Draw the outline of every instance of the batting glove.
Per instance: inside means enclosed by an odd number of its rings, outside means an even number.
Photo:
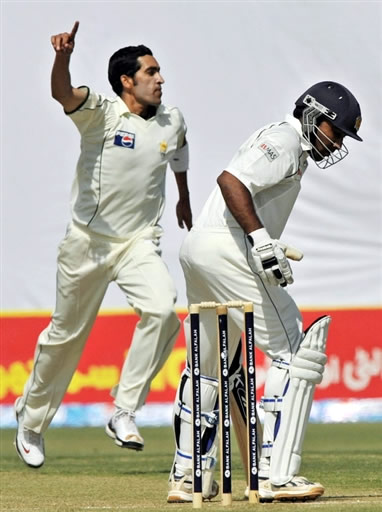
[[[248,239],[252,246],[251,251],[256,271],[262,279],[275,286],[280,285],[284,287],[294,282],[292,270],[286,255],[288,247],[278,240],[272,239],[265,228],[261,228],[252,232],[247,235]],[[298,259],[302,259],[302,253],[298,253],[301,255]]]

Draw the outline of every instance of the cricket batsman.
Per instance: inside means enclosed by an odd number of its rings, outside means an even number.
[[[362,142],[358,134],[361,122],[360,106],[351,92],[340,83],[325,81],[313,85],[297,99],[293,113],[282,121],[270,123],[256,131],[242,145],[217,179],[217,183],[192,229],[186,236],[180,251],[180,259],[185,276],[189,303],[241,301],[254,303],[256,345],[272,361],[266,377],[264,395],[261,402],[264,410],[263,440],[259,464],[259,492],[261,501],[315,499],[324,493],[324,486],[300,475],[302,447],[316,385],[321,382],[327,358],[325,353],[330,317],[318,318],[304,333],[301,313],[287,290],[294,280],[291,265],[287,258],[288,246],[282,239],[282,234],[301,188],[301,182],[311,159],[321,169],[329,169],[349,154],[344,142],[345,136]],[[217,458],[217,424],[219,420],[217,389],[218,363],[216,353],[216,312],[206,310],[200,317],[203,472],[203,498],[208,499],[217,495],[219,487],[213,477]],[[192,502],[191,389],[188,365],[181,377],[174,405],[173,425],[176,444],[174,461],[169,480],[168,502]],[[230,308],[228,321],[229,357],[232,368],[242,330],[242,311]],[[188,357],[190,361],[189,317],[185,321]],[[241,370],[239,364],[232,372],[232,388],[236,383],[235,374]]]

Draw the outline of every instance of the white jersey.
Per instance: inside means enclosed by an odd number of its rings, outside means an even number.
[[[301,187],[300,181],[307,167],[307,157],[310,146],[302,137],[301,122],[288,114],[285,121],[270,124],[256,131],[239,149],[225,169],[241,181],[251,193],[256,212],[263,225],[273,238],[279,238],[285,226]],[[195,224],[195,229],[217,230],[231,228],[239,228],[239,225],[228,209],[218,184],[209,197],[200,215]]]
[[[126,239],[146,228],[156,226],[163,213],[165,198],[165,176],[167,164],[183,144],[186,129],[182,114],[178,108],[159,105],[155,116],[147,120],[130,112],[127,106],[119,96],[111,99],[90,90],[87,99],[78,109],[68,114],[76,125],[81,135],[81,152],[72,189],[71,203],[73,220],[81,225],[88,227],[92,232],[121,239]]]

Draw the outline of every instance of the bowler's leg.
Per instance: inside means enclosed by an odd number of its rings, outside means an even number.
[[[118,275],[116,281],[126,295],[128,301],[140,317],[139,321],[136,326],[129,351],[123,366],[119,383],[113,390],[117,412],[110,421],[106,429],[107,433],[115,439],[117,445],[138,450],[143,448],[143,440],[136,428],[134,419],[136,411],[141,408],[145,401],[153,379],[165,363],[174,345],[179,332],[180,322],[175,310],[176,292],[173,282],[155,244],[148,240],[139,240],[128,252],[120,262]]]
[[[43,464],[43,447],[41,434],[45,432],[53,418],[64,396],[77,365],[107,287],[107,277],[101,271],[97,262],[88,257],[89,239],[74,228],[65,238],[60,246],[57,273],[56,307],[49,326],[40,334],[36,348],[33,369],[24,388],[23,396],[16,400],[15,407],[19,425],[16,441],[16,447],[23,460],[33,468]]]

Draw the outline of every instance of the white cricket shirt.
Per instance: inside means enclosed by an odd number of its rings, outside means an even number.
[[[120,97],[110,98],[90,91],[86,101],[75,111],[68,114],[77,127],[81,135],[81,151],[72,190],[71,203],[73,220],[96,233],[121,239],[125,239],[148,227],[156,226],[163,213],[165,198],[165,176],[167,164],[174,156],[176,150],[182,146],[186,129],[182,114],[178,108],[159,105],[155,116],[147,120],[130,112],[127,106]]]
[[[287,115],[285,121],[270,124],[256,131],[239,149],[225,169],[241,181],[250,191],[257,214],[266,229],[273,238],[279,238],[285,226],[301,187],[300,181],[307,167],[307,158],[310,145],[302,138],[301,123],[291,115]],[[204,229],[239,228],[238,224],[227,207],[218,184],[209,197],[200,215],[195,224],[195,228]]]

